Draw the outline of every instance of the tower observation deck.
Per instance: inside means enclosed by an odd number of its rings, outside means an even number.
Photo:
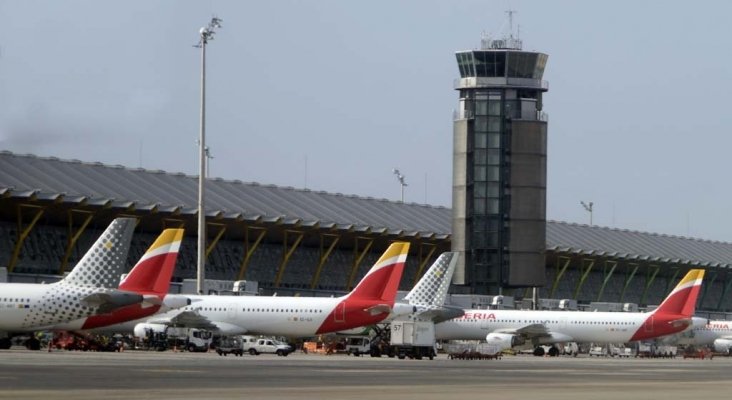
[[[543,111],[542,94],[548,90],[548,83],[542,80],[548,56],[544,53],[523,51],[521,40],[511,36],[496,40],[483,37],[480,49],[456,52],[460,78],[454,82],[459,94],[459,106],[454,115],[453,201],[452,250],[462,254],[452,283],[463,286],[466,292],[481,294],[501,294],[502,288],[545,286],[545,265],[547,118]]]

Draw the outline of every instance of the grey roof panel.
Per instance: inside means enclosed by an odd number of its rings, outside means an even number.
[[[620,258],[647,260],[653,262],[676,263],[696,265],[707,265],[719,262],[720,266],[729,267],[732,263],[732,243],[714,241],[626,230],[553,221],[547,221],[547,249],[559,249],[567,247],[589,249],[599,251],[618,252]]]
[[[225,180],[216,178],[207,180],[206,214],[219,218],[310,226],[345,231],[379,233],[399,236],[429,238],[436,240],[449,239],[451,232],[451,209],[447,208],[310,190]],[[139,210],[152,210],[157,206],[158,212],[178,212],[184,215],[196,214],[198,180],[196,176],[78,161],[18,154],[0,151],[0,195],[21,198],[35,197],[50,200],[59,198],[68,203],[85,202],[89,205],[110,205],[117,208],[133,207]],[[547,221],[547,250],[576,254],[604,254],[609,257],[697,265],[719,265],[729,268],[732,264],[732,243],[705,240],[553,221]]]

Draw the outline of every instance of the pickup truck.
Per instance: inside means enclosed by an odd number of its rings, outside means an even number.
[[[253,343],[249,343],[247,351],[252,355],[258,355],[264,353],[276,354],[279,356],[286,356],[293,351],[292,347],[285,343],[272,339],[260,338],[262,339],[258,339]]]

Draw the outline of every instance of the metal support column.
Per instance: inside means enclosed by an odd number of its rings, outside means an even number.
[[[583,259],[580,268],[582,274],[577,284],[573,297],[576,301],[577,299],[582,286],[586,280],[595,264],[595,259]],[[590,264],[585,268],[586,263]]]
[[[206,247],[204,263],[207,259],[219,241],[226,231],[227,227],[223,224],[212,223],[208,223],[206,231],[209,232],[208,226],[218,226],[219,230],[213,240]]]
[[[373,244],[373,239],[369,238],[361,237],[362,238],[356,237],[354,245],[354,258],[348,280],[346,287],[348,291],[352,290],[353,286],[353,281],[359,266],[365,256],[369,251]],[[359,239],[367,241],[365,248],[359,252]]]
[[[78,210],[70,209],[68,212],[68,220],[69,224],[68,237],[65,253],[61,262],[58,272],[59,276],[65,273],[68,261],[75,245],[91,221],[95,213],[84,210]],[[74,213],[84,214],[85,217],[80,227],[74,233],[73,224],[73,217]]]
[[[600,302],[604,291],[607,284],[611,278],[618,264],[617,261],[606,260],[605,262],[604,271],[605,277],[602,284],[597,297],[597,302]],[[609,263],[611,266],[609,272],[607,271]]]
[[[244,234],[245,238],[244,243],[244,256],[241,263],[240,262],[238,277],[237,275],[237,280],[242,280],[245,278],[249,263],[253,254],[256,250],[263,239],[267,231],[263,228],[246,227]],[[250,245],[249,236],[249,229],[258,230],[259,232],[255,240],[254,244]]]
[[[671,276],[666,279],[666,285],[664,291],[664,295],[669,294],[672,289],[678,283],[677,281],[680,271],[681,273],[681,268],[677,267],[673,268],[674,272]]]
[[[620,298],[620,302],[624,302],[626,291],[637,272],[639,268],[639,264],[635,263],[629,263],[628,266],[633,268],[629,275],[626,277],[623,288]]]
[[[648,291],[655,279],[660,270],[660,267],[656,265],[649,265],[649,269],[647,273],[647,278],[644,290],[640,300],[640,304],[646,305],[646,299]]]
[[[702,309],[707,295],[712,289],[711,289],[719,274],[719,270],[715,269],[708,272],[708,277],[705,276],[705,281],[702,287],[702,291],[700,300],[698,302],[699,307]]]
[[[557,256],[557,272],[548,298],[554,298],[555,293],[559,283],[563,275],[569,266],[571,261],[570,257]],[[561,260],[564,260],[564,265],[560,267]]]
[[[725,307],[725,309],[724,310],[722,309],[723,305],[723,302],[728,299],[728,294],[732,285],[732,278],[728,272],[725,277],[725,282],[722,293],[719,300],[716,310],[716,311],[728,311],[730,307]]]
[[[34,205],[20,204],[17,209],[18,224],[17,229],[17,233],[18,237],[13,250],[7,269],[8,273],[13,272],[17,262],[20,252],[25,240],[31,232],[33,228],[45,211],[44,207]],[[31,221],[27,227],[23,230],[23,208],[25,207],[36,211]]]
[[[315,289],[319,281],[322,270],[330,255],[337,245],[340,240],[340,236],[332,234],[320,234],[320,242],[319,261],[314,275],[311,281],[310,288],[311,290]],[[334,238],[328,247],[328,248],[324,250],[326,237]]]
[[[419,247],[419,261],[420,259],[419,265],[414,277],[413,284],[414,286],[418,282],[422,275],[424,269],[427,263],[433,256],[437,248],[437,244],[425,243],[421,243]],[[424,246],[430,247],[426,256],[423,256],[423,250]]]
[[[304,233],[299,231],[292,231],[284,230],[283,250],[284,252],[282,261],[278,269],[274,284],[274,287],[279,287],[280,284],[285,271],[286,266],[290,259],[290,258],[299,245],[302,240],[304,236]],[[290,248],[288,250],[288,233],[296,235],[296,239]]]

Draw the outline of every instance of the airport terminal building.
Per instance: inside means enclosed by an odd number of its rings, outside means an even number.
[[[451,249],[452,212],[449,208],[211,178],[207,182],[207,279],[257,281],[261,292],[310,295],[347,291],[362,277],[390,242],[398,240],[411,242],[410,254],[400,289],[408,290],[440,253]],[[12,281],[46,281],[68,272],[111,220],[119,216],[135,216],[139,221],[128,262],[131,267],[164,227],[183,227],[187,229],[175,273],[176,282],[196,277],[196,176],[4,152],[0,152],[0,265],[6,269],[0,278]],[[707,272],[698,307],[713,317],[732,311],[732,274],[732,243],[728,243],[552,221],[546,221],[545,275],[539,291],[540,298],[575,299],[580,303],[603,302],[635,303],[642,307],[659,303],[689,268],[704,268]],[[503,294],[517,299],[530,298],[530,288],[504,289]],[[455,285],[455,292],[465,292],[468,285]]]

